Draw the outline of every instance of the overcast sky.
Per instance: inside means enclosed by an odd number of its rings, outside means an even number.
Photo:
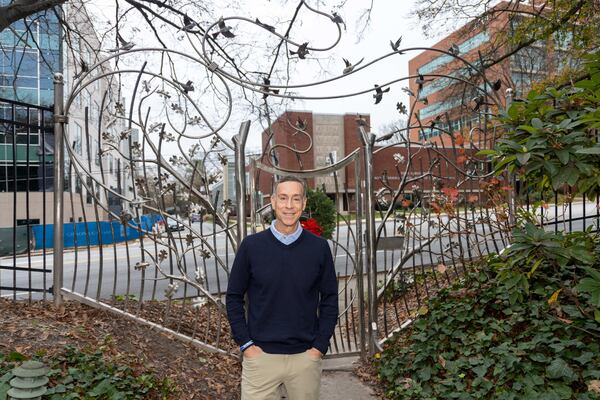
[[[364,25],[357,25],[357,18],[369,2],[364,0],[348,0],[339,13],[348,24],[340,42],[334,49],[322,53],[312,52],[297,65],[296,71],[292,73],[291,83],[307,83],[341,74],[344,67],[342,56],[354,63],[364,57],[363,65],[391,51],[389,42],[402,36],[402,47],[431,46],[441,38],[425,39],[417,20],[408,17],[415,1],[411,0],[400,1],[384,0],[375,1],[369,25],[360,39],[358,29]],[[396,109],[396,103],[400,101],[407,102],[408,98],[401,88],[408,85],[404,82],[393,85],[380,104],[374,105],[373,92],[342,99],[314,100],[297,100],[290,105],[289,109],[339,114],[350,113],[367,113],[371,115],[372,131],[379,134],[381,127],[397,120],[400,116]],[[307,96],[339,96],[373,88],[374,84],[382,84],[408,75],[408,61],[420,52],[411,52],[403,55],[395,55],[377,63],[358,73],[319,87],[298,89],[297,94]],[[297,2],[276,0],[242,0],[237,10],[228,7],[217,9],[226,2],[215,2],[215,15],[258,18],[265,23],[276,25],[278,33],[284,30],[296,7]],[[336,37],[336,30],[331,21],[302,10],[296,28],[292,32],[291,39],[299,43],[308,41],[311,46],[328,46]],[[226,137],[237,133],[240,121],[252,116],[234,111],[233,116],[223,131]],[[96,16],[108,12],[107,19],[115,14],[106,0],[93,0],[100,8],[91,7],[91,13]],[[259,147],[261,127],[257,124],[253,124],[249,141],[250,147]],[[192,65],[186,68],[185,74],[194,77],[198,69]],[[139,43],[146,35],[134,31],[130,35]],[[261,64],[263,60],[259,59],[255,62],[260,70],[268,70],[269,63]],[[338,0],[331,3],[332,7],[322,7],[322,11],[331,12]],[[173,47],[180,47],[182,42],[173,41]],[[240,36],[234,40],[251,40]],[[257,39],[262,43],[262,36]]]

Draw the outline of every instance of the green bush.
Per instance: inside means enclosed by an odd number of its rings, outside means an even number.
[[[317,190],[308,189],[307,194],[307,204],[305,210],[309,215],[309,217],[314,218],[319,224],[323,230],[323,237],[331,240],[336,224],[336,214],[335,203],[322,191],[317,189]]]
[[[591,389],[600,384],[600,235],[583,232],[563,235],[549,234],[531,225],[526,225],[515,232],[515,242],[504,254],[491,256],[466,276],[463,282],[441,292],[430,302],[428,312],[414,323],[407,335],[399,337],[387,347],[378,363],[379,374],[386,386],[388,397],[395,399],[600,399],[600,393]]]
[[[501,120],[506,131],[498,141],[494,150],[482,150],[481,155],[491,155],[495,161],[496,172],[501,173],[507,168],[522,177],[522,181],[531,182],[537,191],[541,193],[548,189],[557,190],[565,185],[580,193],[586,193],[589,198],[594,198],[600,194],[600,146],[598,132],[600,125],[600,52],[589,56],[585,67],[590,77],[563,88],[550,87],[541,92],[531,91],[525,99],[513,102]]]

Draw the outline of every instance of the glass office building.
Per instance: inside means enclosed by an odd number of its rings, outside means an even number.
[[[26,21],[21,20],[11,25],[11,27],[0,32],[0,45],[1,49],[0,60],[0,98],[15,100],[26,103],[50,107],[53,103],[53,73],[61,70],[60,35],[60,27],[56,13],[61,11],[48,10],[27,18]],[[10,0],[0,0],[1,5],[7,5]]]
[[[47,109],[53,107],[53,74],[62,70],[60,37],[61,31],[57,15],[58,9],[44,11],[14,23],[0,33],[0,204],[8,203],[11,192],[32,192],[51,191],[53,187],[53,135],[52,112]],[[0,4],[4,6],[9,4],[11,0],[0,0]],[[17,224],[21,224],[21,216],[17,216]]]

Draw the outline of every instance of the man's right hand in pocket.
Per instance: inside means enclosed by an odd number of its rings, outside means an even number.
[[[258,356],[262,353],[262,349],[259,347],[255,345],[253,345],[244,350],[243,355],[243,357],[249,358],[253,358]]]

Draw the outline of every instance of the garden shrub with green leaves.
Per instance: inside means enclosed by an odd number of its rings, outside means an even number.
[[[50,380],[49,389],[42,399],[55,400],[71,399],[92,400],[106,399],[108,400],[160,399],[166,398],[174,392],[173,385],[166,379],[160,380],[153,374],[148,372],[138,373],[128,366],[105,360],[100,351],[92,352],[84,352],[71,347],[66,347],[64,353],[50,357],[42,357],[42,354],[35,358],[46,363],[50,368],[49,376]],[[4,400],[9,387],[9,381],[13,378],[11,370],[28,358],[17,352],[13,352],[6,355],[0,354],[0,400]]]
[[[515,242],[504,254],[490,256],[470,272],[461,283],[442,291],[430,303],[427,314],[419,318],[410,329],[410,337],[399,337],[386,348],[378,362],[379,375],[387,388],[387,396],[392,399],[600,399],[600,325],[597,320],[600,307],[600,235],[587,233],[575,233],[564,235],[549,234],[529,223],[515,232]]]
[[[600,118],[600,52],[592,55],[586,60],[586,72],[590,77],[560,89],[551,87],[539,92],[531,90],[526,99],[513,102],[501,119],[506,131],[498,141],[495,149],[480,151],[481,155],[491,155],[496,162],[495,167],[498,173],[507,168],[521,176],[522,180],[534,184],[539,193],[549,189],[557,190],[564,185],[572,187],[577,186],[577,192],[586,194],[591,198],[595,198],[600,192],[600,145],[599,140]]]
[[[336,224],[336,215],[335,204],[323,191],[316,189],[318,190],[307,189],[307,203],[305,209],[309,216],[317,221],[323,230],[322,238],[323,237],[331,240]]]

